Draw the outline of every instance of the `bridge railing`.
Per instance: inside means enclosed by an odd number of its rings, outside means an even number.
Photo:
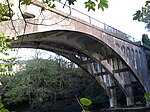
[[[134,37],[131,36],[119,30],[104,23],[92,17],[91,16],[84,13],[74,8],[67,5],[65,5],[63,9],[60,9],[64,11],[66,10],[68,14],[69,13],[74,16],[79,18],[87,22],[100,28],[112,34],[113,34],[122,39],[134,42],[135,41]],[[62,6],[63,8],[64,3],[59,2]]]

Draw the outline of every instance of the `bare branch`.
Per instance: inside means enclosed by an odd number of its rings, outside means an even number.
[[[23,17],[23,13],[21,9],[21,0],[19,0],[19,4],[18,7],[21,14],[23,18],[25,25],[23,35],[24,35],[26,30],[27,22],[24,16]]]
[[[52,24],[48,24],[50,25],[39,23],[41,24],[35,23],[31,23],[33,22],[25,21],[29,24],[36,25],[48,26],[51,26],[56,25],[62,22],[70,16],[70,14],[68,14],[68,16],[59,21]]]
[[[10,6],[9,0],[6,0],[9,10],[9,14],[12,26],[15,32],[15,35],[18,35],[18,33],[14,25],[12,18],[11,12],[13,12]]]

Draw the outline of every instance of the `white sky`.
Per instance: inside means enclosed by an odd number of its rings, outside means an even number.
[[[104,11],[98,10],[94,11],[96,12],[90,11],[88,14],[93,17],[113,27],[114,27],[119,30],[132,36],[137,40],[141,40],[142,34],[146,33],[147,34],[150,36],[150,32],[147,32],[146,28],[145,30],[145,24],[141,22],[135,21],[133,21],[133,15],[136,11],[141,9],[145,4],[145,1],[147,0],[108,0],[109,6],[109,8]],[[86,11],[83,6],[85,4],[83,3],[77,3],[77,5],[78,6],[74,7],[81,11],[87,13],[87,9]]]
[[[150,38],[150,32],[146,32],[148,31],[144,28],[145,26],[145,24],[140,22],[134,21],[133,20],[133,15],[137,10],[141,9],[142,5],[143,7],[145,3],[145,0],[108,0],[109,6],[109,8],[107,9],[104,10],[106,11],[96,10],[94,13],[93,11],[87,12],[87,11],[84,6],[84,1],[87,1],[85,0],[81,0],[83,1],[77,0],[80,1],[76,3],[73,7],[83,12],[88,14],[94,18],[98,19],[98,20],[103,22],[113,27],[114,27],[119,30],[132,36],[137,40],[141,40],[142,34],[146,33],[147,35],[148,33]],[[25,50],[19,50],[18,55],[16,56],[23,57],[25,58],[23,59],[28,59],[35,56],[35,54],[33,50],[29,50],[23,49]],[[80,15],[76,14],[78,13],[72,12],[73,15],[81,18],[85,20],[89,19],[87,18],[84,17],[86,16]],[[44,58],[48,58],[49,56],[49,52],[48,55],[43,55]],[[15,56],[15,53],[11,53],[11,56]],[[66,7],[67,12],[68,12],[68,8]],[[64,11],[65,11],[65,9],[61,9]],[[60,8],[59,5],[58,7]]]

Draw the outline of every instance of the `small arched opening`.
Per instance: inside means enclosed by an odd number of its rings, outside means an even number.
[[[132,48],[131,51],[131,59],[134,66],[135,66],[134,54],[134,50]]]
[[[136,49],[135,54],[135,68],[138,69],[138,51]]]
[[[121,51],[125,53],[125,47],[123,45],[121,48]]]
[[[131,59],[131,55],[129,47],[128,46],[126,50],[127,56],[130,60]]]

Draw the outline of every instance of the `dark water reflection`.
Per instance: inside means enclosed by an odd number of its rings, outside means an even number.
[[[134,110],[130,111],[126,110],[114,110],[110,111],[91,111],[94,112],[150,112],[150,110]]]
[[[150,109],[145,109],[147,110],[130,110],[132,111],[126,110],[97,110],[93,111],[93,110],[90,112],[150,112]],[[68,110],[58,111],[50,111],[53,112],[82,112],[82,110],[74,110],[70,109],[72,110]]]
[[[90,111],[93,112],[150,112],[150,110],[137,110],[133,111],[132,109],[132,111],[122,110],[111,110],[113,111],[109,110],[110,111],[105,110],[105,111],[100,110],[96,110],[94,111]],[[81,112],[81,110],[67,110],[65,111],[50,111],[53,112]]]
[[[150,110],[139,110],[129,111],[125,110],[122,110],[118,111],[98,111],[101,112],[150,112]],[[97,110],[96,112],[98,112]]]
[[[123,110],[108,110],[110,111],[106,110],[91,110],[91,112],[150,112],[150,108],[149,110],[133,110],[135,111],[131,110],[133,111]],[[74,110],[70,109],[68,110],[52,110],[48,112],[82,112],[82,110]],[[34,112],[32,111],[15,111],[18,112]],[[39,111],[34,111],[37,112]]]

